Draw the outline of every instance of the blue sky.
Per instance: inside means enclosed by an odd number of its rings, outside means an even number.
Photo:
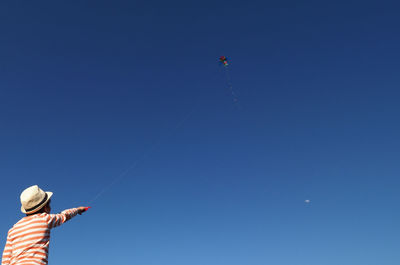
[[[44,1],[38,2],[4,1],[0,3],[0,172],[2,183],[0,228],[3,235],[0,242],[4,245],[7,231],[22,215],[19,211],[19,194],[26,187],[35,184],[54,192],[52,207],[55,212],[72,207],[91,204],[92,210],[53,231],[49,264],[95,264],[186,265],[265,265],[399,265],[399,201],[400,109],[399,105],[400,33],[399,5],[394,1],[248,1]],[[230,59],[229,69],[233,87],[239,96],[238,105],[232,100],[223,68],[216,61],[222,54]]]

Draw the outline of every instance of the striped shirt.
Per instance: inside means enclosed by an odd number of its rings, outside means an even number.
[[[59,214],[54,214],[40,213],[24,217],[19,221],[8,231],[7,240],[3,254],[1,265],[43,265],[48,263],[48,255],[50,236],[50,230],[62,224],[78,214],[78,209],[76,208],[66,210]]]

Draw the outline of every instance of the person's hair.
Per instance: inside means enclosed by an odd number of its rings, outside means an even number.
[[[45,212],[45,209],[48,205],[49,207],[50,201],[50,199],[44,206],[37,211],[35,212],[30,214],[26,214],[26,216],[28,216],[36,214],[43,213]]]

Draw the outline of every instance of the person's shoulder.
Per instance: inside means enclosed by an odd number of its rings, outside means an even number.
[[[28,223],[35,222],[42,220],[46,220],[48,217],[49,216],[45,213],[39,213],[37,214],[29,215],[22,218],[14,225],[14,227],[17,226],[23,225]]]
[[[37,216],[35,217],[40,218],[45,218],[50,215],[47,213],[39,213],[35,215]]]
[[[31,216],[24,216],[26,217],[22,217],[18,222],[14,224],[13,228],[16,227],[17,227],[22,224],[30,220],[31,218]]]
[[[8,232],[9,234],[13,232],[15,230],[20,228],[25,225],[30,221],[32,220],[32,216],[26,216],[24,217],[23,217],[19,220],[10,228]]]
[[[51,217],[51,214],[45,213],[40,213],[36,215],[36,218],[44,221],[48,221]]]

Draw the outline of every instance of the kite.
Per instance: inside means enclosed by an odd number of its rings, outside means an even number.
[[[224,56],[220,56],[219,59],[220,62],[226,67],[229,65],[228,62],[227,58]]]

